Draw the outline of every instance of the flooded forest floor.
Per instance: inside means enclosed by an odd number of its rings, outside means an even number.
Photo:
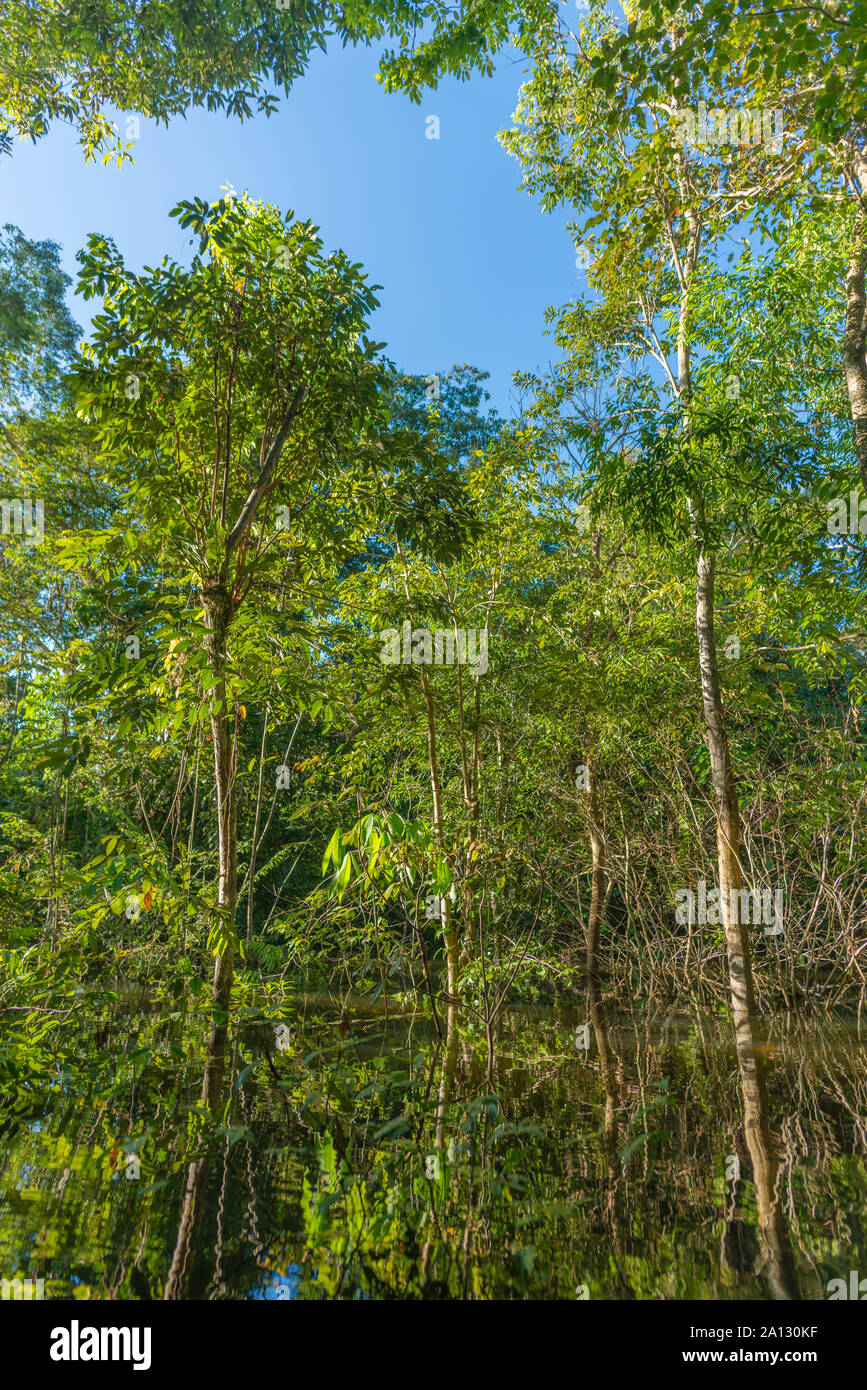
[[[707,1300],[829,1298],[867,1261],[864,1214],[867,1095],[865,1020],[857,1007],[765,1013],[736,1044],[726,1004],[695,998],[670,1003],[580,984],[552,1001],[505,1005],[487,1029],[481,1008],[454,1006],[437,1016],[410,995],[321,994],[258,980],[241,973],[235,1011],[215,1052],[208,992],[105,988],[73,995],[62,1009],[37,997],[8,1013],[0,1055],[0,1267],[5,1277],[42,1282],[43,1297],[63,1299],[512,1299]]]

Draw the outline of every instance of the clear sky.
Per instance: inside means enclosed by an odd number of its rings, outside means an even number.
[[[29,238],[51,238],[61,244],[64,268],[75,277],[75,253],[91,230],[111,235],[130,266],[154,265],[165,255],[186,260],[185,235],[167,213],[181,198],[216,198],[226,183],[319,224],[327,248],[342,247],[383,289],[371,333],[403,369],[428,375],[465,361],[490,372],[492,403],[509,414],[512,372],[543,367],[560,353],[544,332],[544,308],[562,304],[587,287],[561,212],[545,216],[531,196],[519,190],[520,166],[497,144],[496,133],[510,123],[525,65],[506,52],[494,78],[445,83],[416,106],[403,96],[385,93],[376,81],[377,50],[344,50],[336,43],[326,55],[318,54],[275,116],[242,123],[200,110],[164,129],[142,120],[133,165],[86,165],[74,133],[58,125],[41,142],[17,144],[13,156],[0,160],[0,220],[16,223]],[[73,298],[70,307],[84,328],[96,306]],[[428,116],[438,116],[440,139],[427,139]]]

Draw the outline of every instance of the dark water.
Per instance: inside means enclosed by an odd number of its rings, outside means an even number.
[[[867,1096],[864,1037],[853,1018],[768,1019],[753,1032],[753,1056],[738,1056],[726,1016],[659,1015],[514,1009],[498,1021],[491,1060],[482,1030],[462,1023],[443,1044],[428,1020],[308,998],[270,1012],[246,1009],[229,1041],[220,1106],[215,1116],[200,1103],[208,1021],[203,1014],[117,1011],[96,1028],[74,1014],[27,1055],[0,1050],[0,1275],[44,1278],[46,1298],[371,1299],[663,1299],[828,1298],[828,1281],[867,1269],[865,1227]]]

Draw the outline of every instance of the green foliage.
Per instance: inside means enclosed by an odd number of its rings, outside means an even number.
[[[0,236],[0,399],[0,410],[4,416],[32,405],[44,410],[58,404],[61,392],[59,378],[76,346],[77,330],[65,303],[65,292],[71,280],[60,270],[57,244],[50,241],[35,242],[28,239],[16,228],[6,223]]]

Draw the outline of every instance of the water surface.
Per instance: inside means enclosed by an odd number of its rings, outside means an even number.
[[[219,1107],[213,1115],[201,1104],[209,1021],[204,1013],[113,1005],[97,1026],[72,1015],[28,1061],[0,1050],[0,1274],[45,1279],[45,1297],[88,1299],[737,1299],[828,1298],[828,1282],[867,1268],[864,1225],[867,1094],[863,1032],[852,1017],[766,1019],[753,1030],[752,1056],[737,1055],[726,1015],[618,1011],[610,1001],[573,1009],[513,1008],[495,1024],[492,1058],[479,1022],[461,1018],[442,1041],[430,1021],[399,1008],[309,997],[245,1010],[230,1035]]]

